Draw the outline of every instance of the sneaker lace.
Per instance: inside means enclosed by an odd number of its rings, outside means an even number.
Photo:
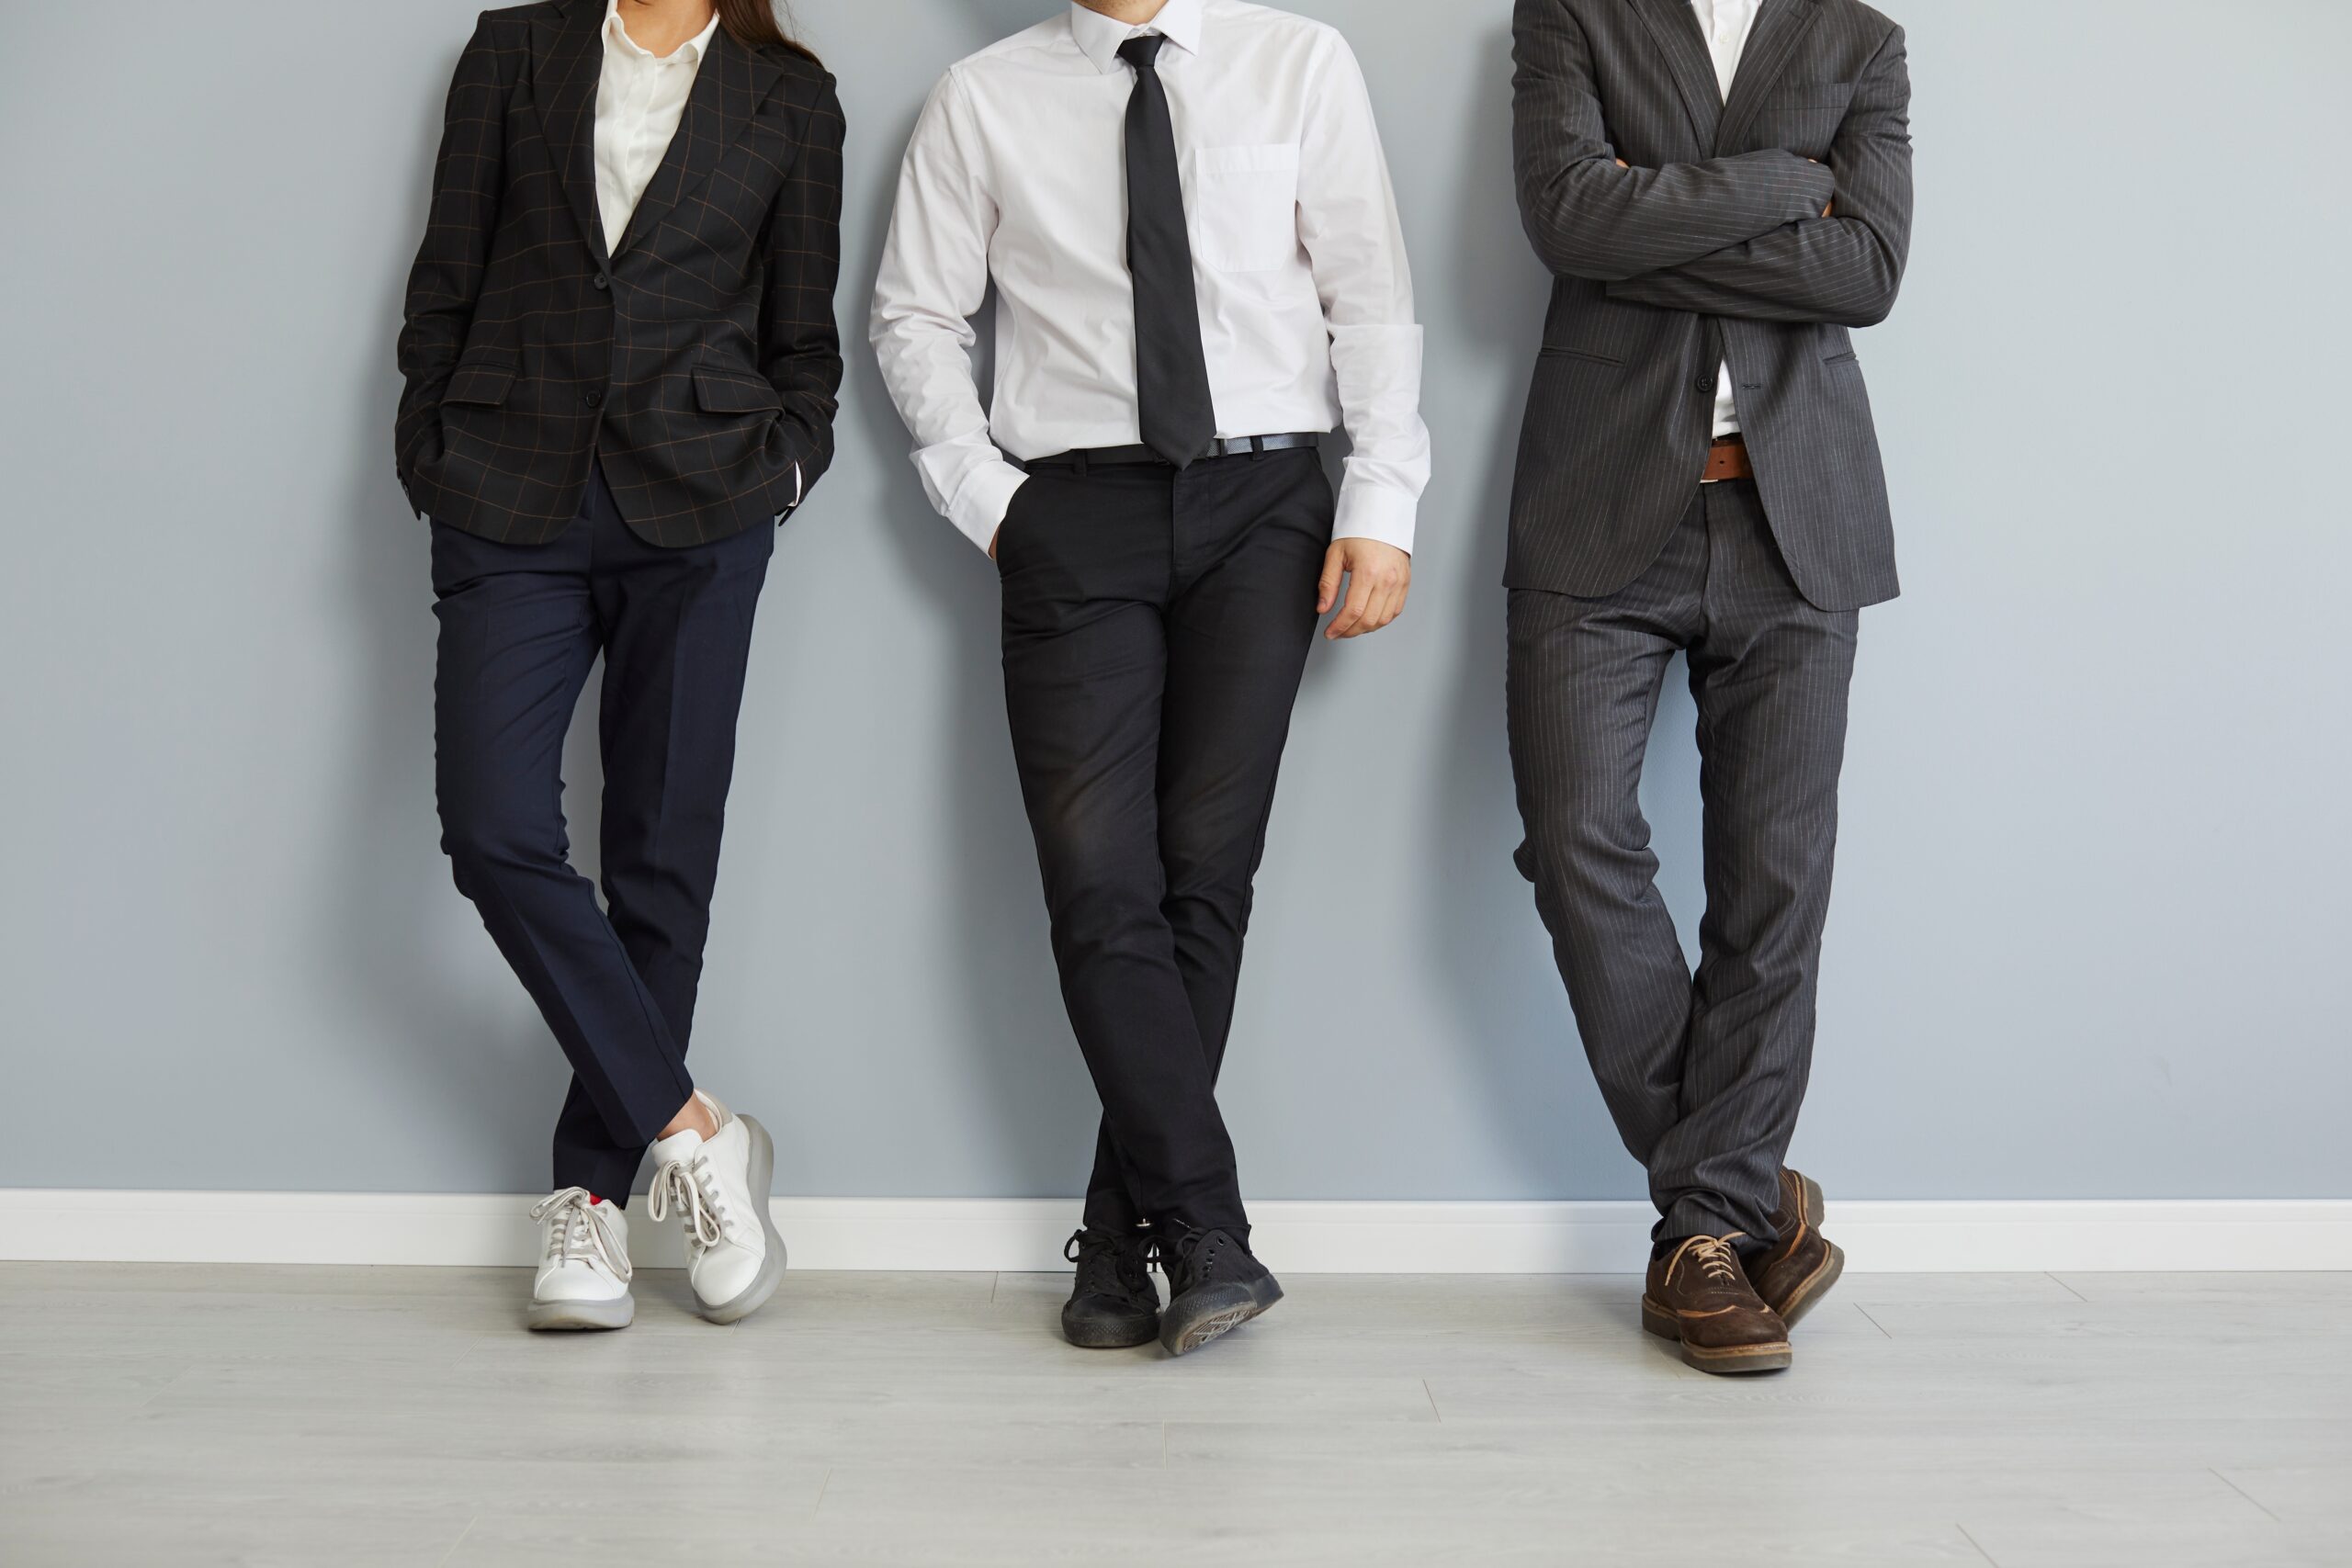
[[[1223,1231],[1187,1230],[1177,1235],[1172,1244],[1159,1244],[1155,1248],[1155,1259],[1173,1283],[1181,1277],[1196,1280],[1206,1275],[1216,1266],[1228,1238]],[[1170,1251],[1175,1258],[1172,1265],[1168,1261]]]
[[[1141,1237],[1131,1256],[1116,1238],[1082,1228],[1071,1235],[1065,1247],[1065,1259],[1077,1265],[1077,1289],[1083,1294],[1125,1295],[1148,1283],[1149,1265],[1156,1255],[1156,1242]],[[1126,1266],[1129,1255],[1135,1259],[1132,1275]]]
[[[633,1269],[619,1237],[606,1218],[598,1213],[593,1197],[584,1188],[573,1187],[558,1190],[533,1206],[529,1216],[535,1223],[551,1219],[546,1259],[560,1268],[575,1261],[602,1266],[625,1283],[632,1278]]]
[[[674,1203],[685,1226],[688,1247],[697,1255],[725,1239],[729,1216],[706,1157],[699,1151],[689,1160],[666,1162],[656,1172],[650,1193],[649,1215],[656,1224],[664,1221]]]

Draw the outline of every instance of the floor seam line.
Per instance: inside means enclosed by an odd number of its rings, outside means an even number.
[[[1999,1568],[1997,1562],[1974,1537],[1966,1529],[1965,1526],[1955,1521],[1955,1527],[1971,1546],[1994,1568]]]
[[[2284,1524],[2280,1517],[2234,1483],[2216,1467],[2209,1466],[2209,1472],[2233,1491],[2263,1513],[2275,1523]]]
[[[1895,1337],[1873,1316],[1857,1302],[1854,1308],[1886,1338],[1892,1340]]]
[[[1428,1378],[1420,1380],[1424,1393],[1431,1408],[1433,1416],[1441,1425],[1443,1420],[1442,1410],[1435,1400],[1434,1393]]]
[[[2058,1284],[2077,1301],[2086,1304],[2091,1304],[2089,1300],[2054,1271],[2045,1271],[2045,1277]]]
[[[444,1568],[454,1557],[455,1553],[469,1535],[471,1530],[479,1521],[480,1513],[471,1515],[459,1535],[438,1561],[435,1568]]]
[[[829,1467],[822,1481],[810,1515],[812,1521],[817,1517],[830,1487],[830,1483],[835,1472],[834,1467]]]

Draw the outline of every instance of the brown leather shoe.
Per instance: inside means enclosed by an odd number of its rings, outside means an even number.
[[[1750,1271],[1758,1294],[1792,1327],[1809,1312],[1838,1280],[1845,1265],[1845,1254],[1818,1231],[1825,1214],[1825,1200],[1818,1183],[1785,1168],[1780,1175],[1781,1201],[1771,1218],[1780,1240],[1770,1252],[1753,1262]]]
[[[1784,1323],[1753,1290],[1732,1243],[1736,1238],[1690,1237],[1666,1258],[1651,1262],[1642,1305],[1643,1325],[1647,1331],[1679,1342],[1685,1364],[1709,1373],[1734,1374],[1778,1371],[1791,1366],[1792,1358]]]

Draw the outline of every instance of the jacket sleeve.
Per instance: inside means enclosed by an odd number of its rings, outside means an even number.
[[[767,278],[761,313],[761,368],[780,397],[785,419],[797,434],[801,463],[799,495],[803,499],[829,467],[835,450],[834,423],[844,369],[834,303],[839,274],[845,121],[833,80],[829,75],[806,121],[801,149],[770,211],[763,237]]]
[[[435,164],[426,231],[409,277],[396,360],[406,383],[398,411],[395,439],[397,466],[403,478],[438,446],[440,400],[458,361],[481,292],[498,219],[504,171],[505,111],[511,85],[504,78],[507,55],[495,45],[491,17],[485,14],[458,62],[447,103],[443,138]]]
[[[1610,282],[1694,260],[1822,210],[1836,188],[1829,169],[1780,149],[1655,169],[1620,168],[1612,149],[1583,29],[1562,0],[1517,0],[1514,26],[1514,154],[1518,196],[1525,228],[1540,257],[1556,274]]]
[[[1904,36],[1894,29],[1863,75],[1828,156],[1837,182],[1833,217],[1811,217],[1698,259],[1610,285],[1611,298],[1683,310],[1762,321],[1871,327],[1892,311],[1905,266],[1913,207],[1912,151],[1908,130],[1909,85]]]

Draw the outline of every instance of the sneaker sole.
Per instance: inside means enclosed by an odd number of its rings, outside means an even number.
[[[1256,1285],[1230,1284],[1205,1292],[1181,1316],[1164,1313],[1159,1338],[1164,1348],[1172,1356],[1185,1356],[1262,1314],[1283,1297],[1279,1284],[1269,1279]]]
[[[1677,1343],[1683,1362],[1693,1369],[1714,1375],[1743,1375],[1788,1370],[1792,1364],[1792,1350],[1787,1341],[1719,1348],[1696,1348],[1682,1337],[1678,1317],[1645,1297],[1642,1303],[1642,1324],[1647,1333]]]
[[[769,1200],[773,1185],[774,1143],[763,1126],[752,1117],[738,1114],[748,1133],[752,1145],[748,1179],[764,1238],[765,1253],[760,1272],[747,1288],[725,1303],[703,1306],[703,1315],[713,1324],[732,1325],[752,1314],[774,1298],[786,1268],[786,1248],[773,1222]]]
[[[609,1302],[533,1302],[528,1309],[527,1325],[533,1332],[575,1332],[616,1330],[629,1326],[634,1317],[634,1297],[626,1295]]]
[[[1161,1325],[1158,1316],[1134,1319],[1125,1323],[1075,1322],[1065,1313],[1061,1324],[1065,1338],[1074,1347],[1089,1349],[1122,1349],[1136,1348],[1153,1343],[1160,1336]]]

